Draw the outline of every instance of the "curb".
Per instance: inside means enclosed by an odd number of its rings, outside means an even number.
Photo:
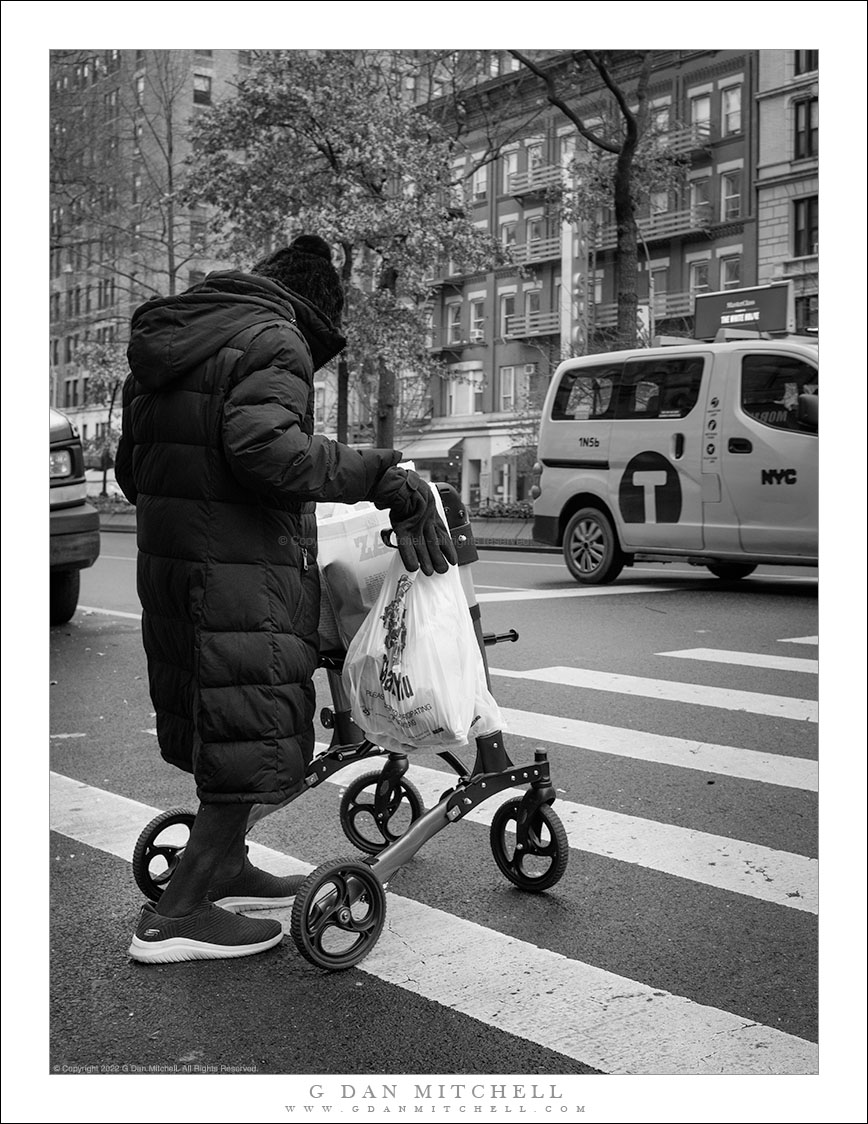
[[[483,527],[486,521],[482,520],[473,525],[475,545],[480,549],[499,550],[511,550],[528,552],[561,554],[559,548],[534,540],[530,535],[531,524],[519,520],[517,526],[505,525],[499,520],[496,525],[487,528]],[[100,513],[100,532],[135,534],[136,530],[135,514],[122,514]]]

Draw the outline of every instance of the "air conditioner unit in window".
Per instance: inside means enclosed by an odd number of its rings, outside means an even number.
[[[524,364],[524,374],[527,376],[532,376],[536,374],[537,366],[535,363]]]
[[[470,333],[470,338],[471,342],[476,342],[484,340],[484,330],[480,329],[472,329]]]

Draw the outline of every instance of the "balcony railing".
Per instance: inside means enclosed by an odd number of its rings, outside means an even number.
[[[638,219],[639,232],[646,242],[658,241],[681,235],[703,231],[711,222],[711,207],[704,205],[677,211],[669,211]],[[603,250],[615,248],[617,241],[617,229],[615,223],[610,223],[600,229],[597,238],[597,248]]]
[[[523,316],[507,316],[506,333],[506,338],[523,338],[559,334],[560,328],[559,312],[540,312],[530,313]]]
[[[511,174],[508,182],[509,192],[515,196],[544,193],[548,188],[560,185],[563,179],[563,169],[557,165],[545,165],[536,167],[525,172],[516,172]]]
[[[677,155],[695,152],[706,148],[714,138],[711,123],[707,121],[672,128],[660,139],[660,143],[666,147],[670,152]]]
[[[694,293],[687,291],[655,294],[654,305],[654,315],[656,322],[678,316],[693,316]],[[596,304],[594,310],[594,326],[600,328],[609,328],[617,326],[618,306],[616,301],[602,304]]]
[[[561,255],[561,241],[559,237],[543,238],[531,240],[525,243],[511,245],[511,249],[516,262],[523,263],[537,262],[546,260],[559,259]]]

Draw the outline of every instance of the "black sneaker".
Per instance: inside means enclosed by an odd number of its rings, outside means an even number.
[[[254,919],[219,908],[211,903],[205,903],[192,913],[181,917],[166,917],[159,914],[152,902],[144,905],[128,953],[134,960],[146,963],[169,963],[189,960],[246,957],[266,950],[281,942],[283,931],[280,922],[272,919]]]
[[[208,892],[208,900],[223,909],[235,911],[255,909],[277,908],[291,904],[304,880],[304,876],[293,876],[279,877],[254,867],[245,856],[244,866],[239,874],[233,878],[215,885]]]

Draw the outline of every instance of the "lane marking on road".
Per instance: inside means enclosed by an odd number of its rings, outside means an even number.
[[[490,667],[490,674],[505,677],[666,700],[816,723],[818,719],[818,704],[811,700],[772,695],[582,669],[573,667],[557,666],[519,671]]]
[[[657,653],[659,655],[677,658],[778,670],[814,674],[818,674],[818,660],[795,658],[754,653],[702,648],[695,648]]]
[[[49,734],[49,740],[66,739],[75,739],[87,737],[87,733],[80,732],[74,733],[67,733]]]
[[[605,970],[456,917],[444,911],[389,892],[386,924],[377,945],[358,970],[525,1040],[610,1074],[817,1074],[818,1045],[734,1014]],[[159,810],[52,772],[51,777],[51,829],[128,861],[140,830]],[[251,841],[250,860],[280,875],[311,871],[311,865]],[[267,911],[288,926],[291,909]]]
[[[478,602],[499,602],[584,597],[605,596],[632,594],[656,594],[670,592],[680,592],[690,588],[685,586],[648,586],[644,585],[630,586],[620,586],[593,587],[569,587],[543,590],[527,589],[501,593],[483,593],[478,596]]]
[[[523,737],[535,741],[713,774],[814,792],[818,791],[818,762],[814,759],[796,757],[664,735],[537,712],[501,707],[504,734]],[[325,671],[320,670],[314,675],[318,698],[329,698],[329,688]]]
[[[78,605],[78,612],[86,614],[92,613],[100,615],[113,616],[128,619],[141,620],[141,613],[134,613],[116,610],[112,610],[82,605]]]
[[[505,733],[570,747],[754,781],[817,792],[818,788],[818,763],[812,760],[666,736],[613,726],[501,707]]]
[[[553,807],[565,827],[571,848],[789,908],[816,914],[818,910],[818,860],[726,837],[568,801],[558,798]],[[455,784],[455,775],[411,763],[408,776],[419,790],[428,809],[438,803],[444,791]],[[489,827],[498,806],[510,798],[524,795],[524,789],[514,788],[499,794],[497,799],[481,805],[463,817]],[[373,770],[371,761],[348,765],[331,779],[342,788],[359,775]]]
[[[787,643],[809,645],[818,645],[818,635],[813,636],[807,636],[782,639],[777,642],[783,643]]]

